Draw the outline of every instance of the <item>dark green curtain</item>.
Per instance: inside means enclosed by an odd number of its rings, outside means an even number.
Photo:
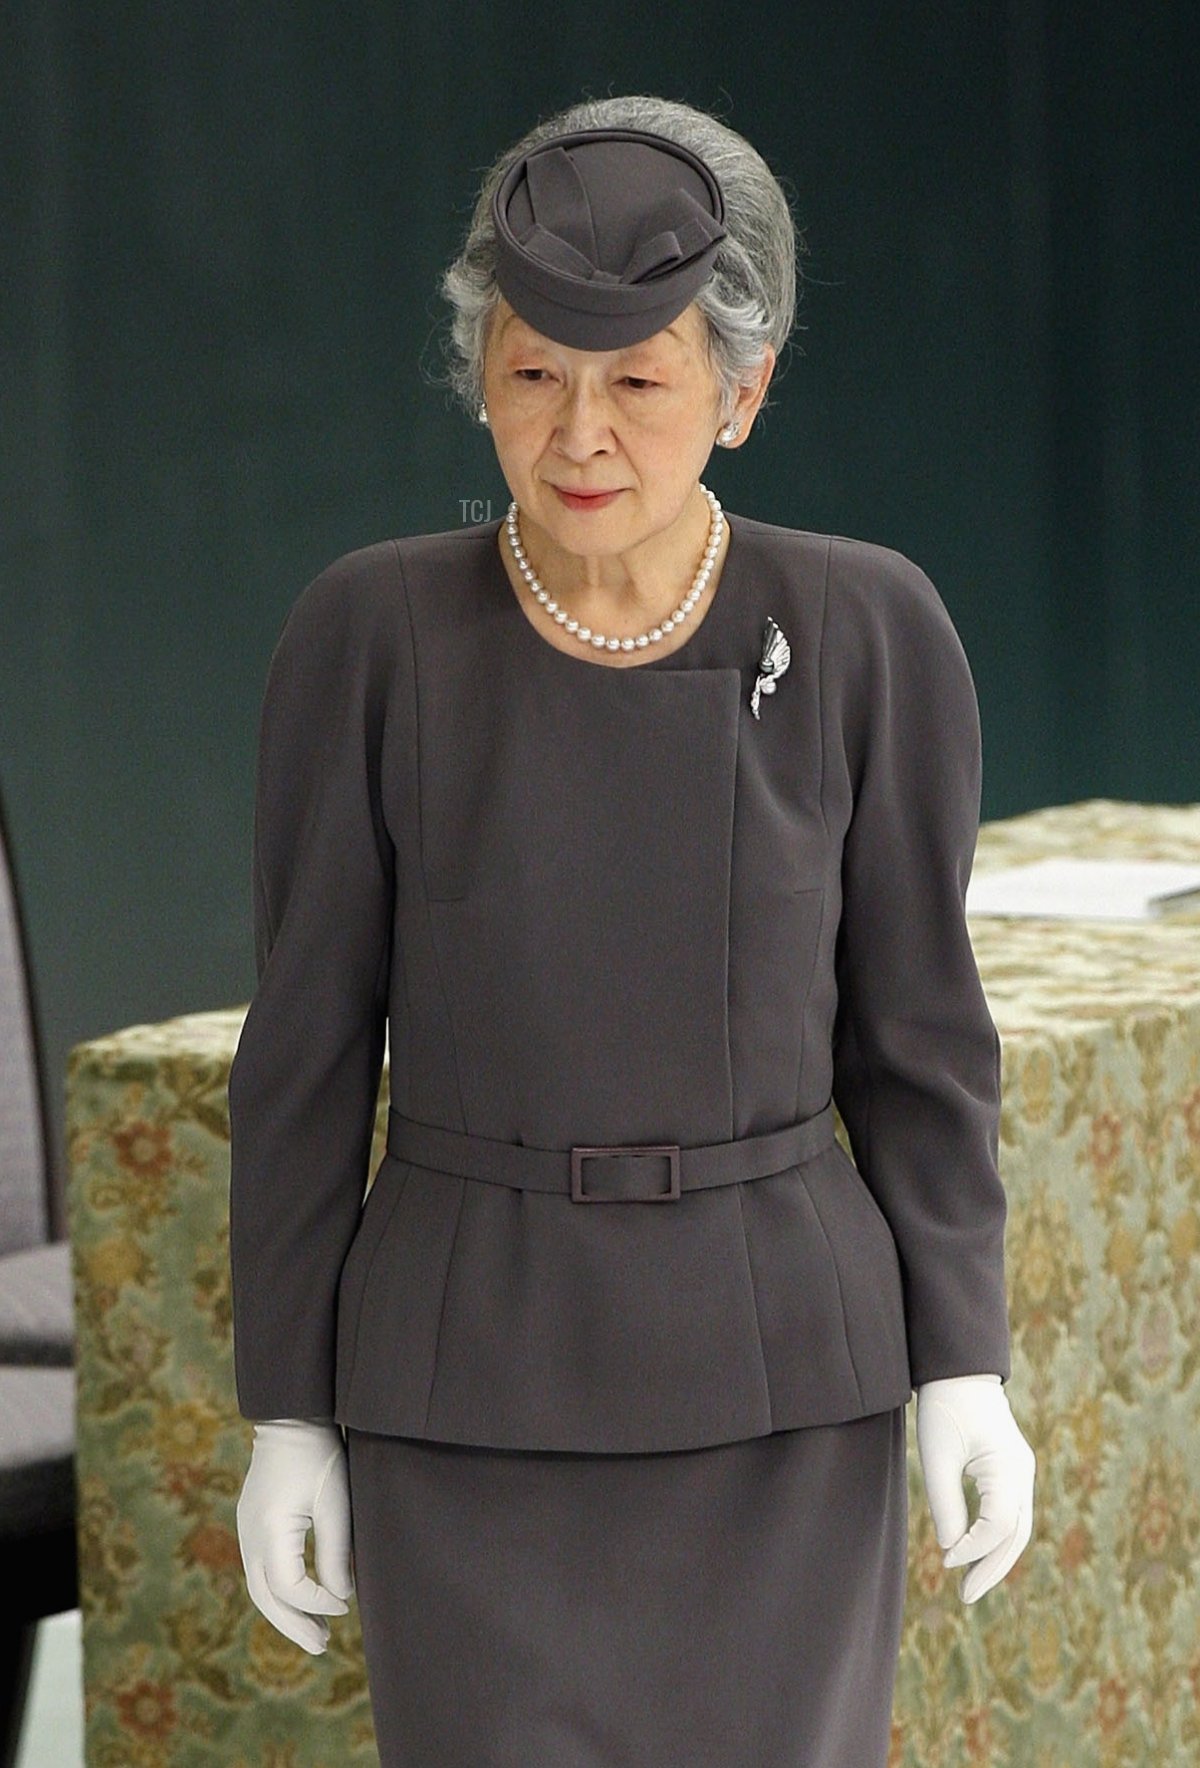
[[[703,4],[514,11],[488,6],[170,4],[32,0],[6,10],[0,51],[1,259],[0,777],[26,905],[53,1110],[60,1116],[66,1048],[120,1024],[243,1002],[251,991],[249,852],[253,751],[265,663],[287,608],[305,582],[341,551],[390,534],[445,528],[501,511],[508,497],[485,433],[465,422],[438,388],[439,273],[461,237],[481,170],[534,119],[586,95],[652,90],[710,108],[754,142],[789,188],[809,245],[800,329],[749,447],[712,458],[710,480],[730,509],[788,525],[855,535],[896,546],[928,570],[957,622],[978,683],[985,742],[984,817],[1082,797],[1195,800],[1200,718],[1195,687],[1197,478],[1197,105],[1193,8],[1076,0],[752,10]]]

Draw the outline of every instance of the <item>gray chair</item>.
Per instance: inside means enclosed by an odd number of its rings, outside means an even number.
[[[27,947],[3,799],[0,794],[0,1560],[6,1573],[6,1598],[0,1618],[0,1768],[12,1768],[17,1758],[39,1620],[78,1607],[75,1456],[75,1391],[73,1298],[69,1240],[51,1237],[57,1199],[48,1149],[44,1072]]]

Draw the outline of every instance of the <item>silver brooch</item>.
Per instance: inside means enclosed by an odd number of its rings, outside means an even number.
[[[760,694],[771,694],[775,692],[777,681],[788,668],[790,661],[790,643],[772,618],[768,617],[765,629],[759,671],[750,699],[750,709],[757,719],[760,715],[759,710]]]

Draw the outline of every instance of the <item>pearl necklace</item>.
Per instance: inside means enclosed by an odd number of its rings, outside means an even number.
[[[596,648],[630,651],[658,642],[686,619],[707,585],[721,541],[725,520],[719,499],[703,484],[699,487],[711,504],[712,514],[709,536],[700,567],[688,594],[670,616],[647,633],[625,638],[607,638],[574,620],[545,589],[531,567],[521,543],[518,524],[518,504],[515,498],[511,501],[506,518],[507,536],[518,567],[538,601],[559,625],[582,641]]]

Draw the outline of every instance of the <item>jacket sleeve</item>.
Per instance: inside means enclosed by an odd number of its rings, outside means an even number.
[[[230,1133],[230,1254],[235,1374],[239,1411],[250,1419],[333,1418],[337,1284],[364,1196],[385,1049],[395,859],[381,804],[380,759],[388,658],[374,623],[364,548],[327,567],[300,595],[288,616],[269,663],[259,725],[252,852],[252,895],[257,986],[244,1021],[228,1082]]]
[[[836,945],[837,1006],[833,1037],[833,1092],[857,1166],[891,1228],[901,1267],[913,1387],[935,1379],[981,1372],[1010,1376],[1010,1341],[1004,1266],[1006,1197],[998,1169],[1002,1050],[976,965],[965,913],[965,897],[978,834],[982,775],[981,727],[971,669],[949,614],[929,578],[899,552],[836,538],[831,547],[826,610],[829,679],[838,705],[852,808],[842,854],[842,913]]]

